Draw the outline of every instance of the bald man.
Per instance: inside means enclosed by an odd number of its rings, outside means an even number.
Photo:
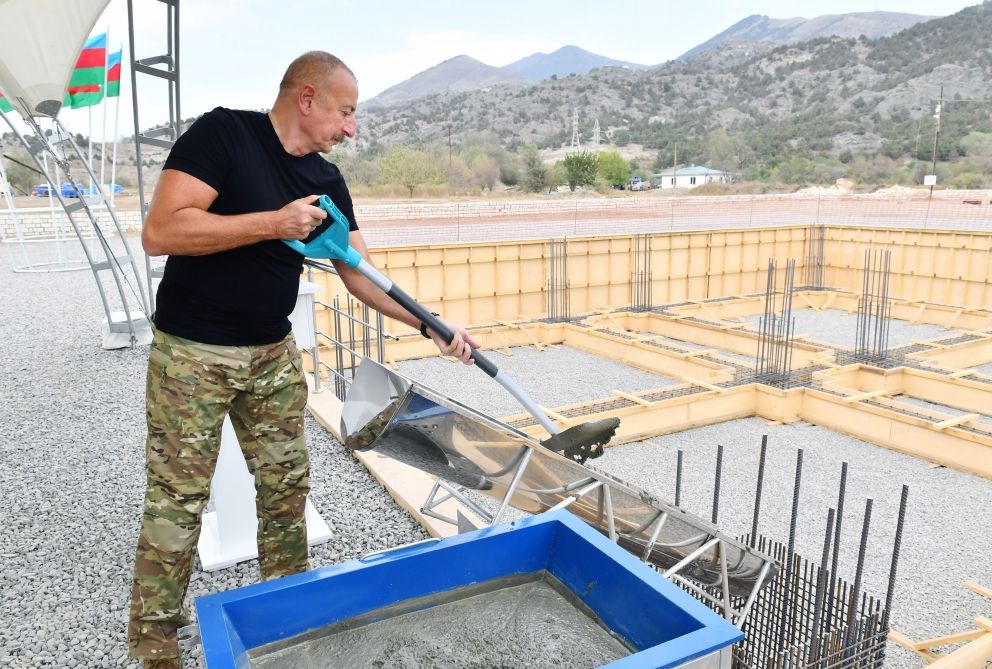
[[[128,635],[131,655],[158,669],[181,668],[177,629],[189,623],[184,600],[220,443],[222,420],[229,415],[256,485],[260,572],[265,579],[301,572],[309,568],[304,508],[309,490],[309,459],[302,427],[308,391],[288,318],[296,303],[303,258],[279,240],[313,240],[332,223],[314,201],[326,193],[350,222],[349,244],[369,261],[345,181],[337,168],[320,155],[356,133],[357,80],[349,68],[332,54],[315,51],[303,54],[289,65],[270,113],[217,108],[200,117],[176,143],[166,162],[141,234],[146,253],[169,256],[158,291],[154,335],[147,372],[146,497],[136,557]],[[442,352],[471,365],[470,353],[477,344],[462,327],[450,323],[456,337],[448,344],[355,270],[334,261],[347,290],[369,306],[430,336]]]

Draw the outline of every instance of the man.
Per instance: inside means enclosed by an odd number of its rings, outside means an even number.
[[[218,108],[202,116],[177,142],[164,166],[142,234],[143,248],[151,255],[170,255],[157,295],[156,330],[149,357],[146,404],[148,431],[146,450],[147,491],[136,559],[128,637],[131,655],[145,660],[145,667],[180,668],[177,629],[188,622],[183,603],[218,451],[223,418],[229,414],[256,484],[260,570],[264,579],[301,572],[308,568],[304,510],[309,487],[309,461],[302,427],[307,390],[288,318],[296,302],[302,257],[279,240],[312,240],[329,225],[324,211],[313,204],[318,195],[327,193],[351,223],[350,245],[368,259],[368,250],[356,225],[351,197],[339,170],[319,155],[356,133],[357,82],[351,71],[335,56],[315,51],[301,55],[288,68],[269,114]],[[346,289],[373,308],[424,332],[422,324],[355,270],[335,262]],[[470,364],[471,348],[477,345],[462,327],[452,325],[455,336],[450,345],[428,330],[442,352]]]

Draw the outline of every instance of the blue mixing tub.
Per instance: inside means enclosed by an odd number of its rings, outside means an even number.
[[[552,575],[615,637],[621,640],[633,653],[603,666],[613,669],[656,669],[688,665],[712,667],[730,666],[730,646],[744,637],[738,629],[564,509],[434,542],[414,544],[379,555],[195,599],[204,658],[208,669],[249,668],[248,651],[412,600],[425,599],[467,586],[543,572]]]

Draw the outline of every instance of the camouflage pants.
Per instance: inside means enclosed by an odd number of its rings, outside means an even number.
[[[210,484],[219,452],[224,417],[229,414],[256,487],[256,509],[259,521],[257,538],[262,578],[271,578],[300,572],[309,568],[304,510],[309,487],[309,460],[302,426],[307,393],[299,352],[291,335],[277,344],[241,347],[206,345],[156,331],[149,357],[146,398],[147,425],[146,462],[147,485],[142,526],[137,548],[128,636],[131,656],[140,658],[179,657],[177,629],[189,623],[184,601],[200,531],[200,516],[209,498]]]

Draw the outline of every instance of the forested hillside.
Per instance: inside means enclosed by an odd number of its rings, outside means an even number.
[[[398,107],[363,111],[355,161],[376,159],[394,144],[447,155],[449,142],[457,154],[465,140],[494,146],[523,160],[518,149],[529,144],[547,150],[569,145],[573,134],[572,117],[577,109],[582,147],[593,152],[612,148],[646,157],[637,164],[643,170],[679,163],[701,163],[738,173],[742,178],[800,183],[828,183],[842,176],[879,182],[918,183],[933,156],[936,107],[942,86],[944,98],[937,152],[943,183],[953,181],[966,188],[988,182],[992,168],[992,0],[950,16],[927,21],[885,38],[824,38],[728,59],[718,48],[687,61],[674,61],[647,71],[608,67],[523,88],[493,86],[490,90],[433,95]],[[600,146],[591,145],[598,121]]]

